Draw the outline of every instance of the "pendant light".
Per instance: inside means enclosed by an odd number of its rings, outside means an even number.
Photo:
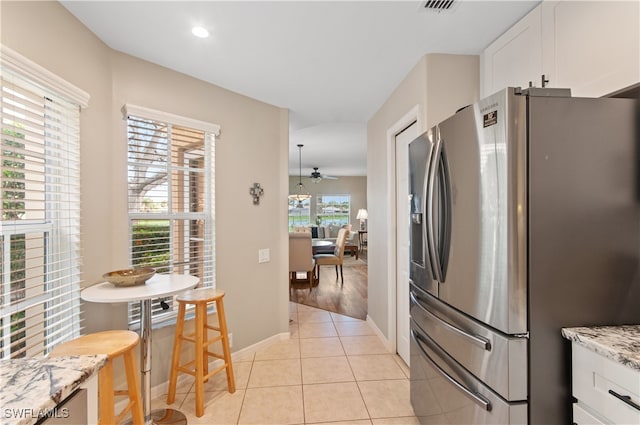
[[[301,144],[296,145],[299,149],[299,182],[297,185],[297,193],[289,195],[288,198],[296,203],[296,208],[303,208],[303,201],[308,200],[312,197],[311,196],[306,189],[302,183],[301,178],[301,148],[304,146]]]

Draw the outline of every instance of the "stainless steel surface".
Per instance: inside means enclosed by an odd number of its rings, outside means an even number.
[[[432,263],[448,266],[448,274],[435,284],[431,275],[412,274],[412,326],[426,334],[420,345],[432,360],[466,389],[484,388],[516,414],[499,417],[489,416],[477,405],[472,409],[461,403],[455,414],[441,407],[449,401],[437,399],[444,387],[433,390],[426,370],[428,363],[412,344],[411,373],[412,402],[419,418],[444,412],[448,424],[493,423],[567,424],[571,422],[570,346],[561,336],[560,329],[565,326],[608,325],[640,322],[637,300],[640,295],[640,108],[636,99],[570,99],[568,90],[535,88],[524,90],[509,88],[462,110],[418,138],[416,144],[426,152],[440,139],[449,173],[439,173],[431,161],[410,159],[410,167],[420,167],[436,179],[427,181],[433,188],[420,212],[434,215],[420,220],[432,239],[423,238],[421,249],[436,259]],[[436,180],[450,181],[451,213],[450,251],[443,248],[447,208],[446,186]],[[519,409],[512,410],[516,400],[528,400],[523,420]],[[435,258],[449,252],[449,261]]]
[[[428,318],[421,321],[424,324],[426,320],[433,320],[436,322],[436,326],[441,326],[446,330],[464,338],[469,342],[486,351],[491,351],[492,347],[490,340],[486,338],[470,333],[462,329],[455,327],[428,310],[429,309],[421,304],[422,300],[419,299],[415,292],[411,289],[410,296],[411,305],[418,308],[422,311],[414,315],[418,316],[425,313]]]
[[[427,214],[426,226],[427,240],[427,248],[434,279],[440,282],[445,282],[447,273],[450,250],[451,220],[451,193],[450,180],[446,150],[440,137],[439,131],[437,127],[431,131],[432,146],[431,159],[428,165],[428,180],[426,184],[427,190],[425,210]]]
[[[562,327],[640,323],[640,257],[639,250],[640,220],[640,201],[637,196],[640,185],[640,138],[638,101],[624,99],[545,98],[529,98],[528,122],[529,126],[529,209],[528,232],[529,256],[528,287],[529,291],[530,375],[531,423],[569,423],[571,398],[569,345],[558,336]]]
[[[443,278],[440,255],[440,247],[436,246],[436,241],[439,235],[436,231],[437,221],[435,209],[440,206],[436,201],[436,189],[439,161],[441,154],[442,144],[436,127],[433,132],[435,136],[435,140],[432,144],[430,159],[427,173],[428,179],[426,184],[427,192],[425,199],[425,209],[427,217],[426,221],[427,247],[432,272],[435,280],[442,282]]]
[[[411,398],[415,414],[422,423],[465,424],[527,424],[527,404],[522,402],[509,403],[502,399],[481,382],[459,365],[425,334],[412,319],[411,338]]]
[[[152,329],[151,316],[152,310],[151,303],[151,299],[145,299],[140,302],[140,335],[141,339],[140,348],[141,389],[141,395],[143,406],[143,413],[146,421],[148,421],[148,415],[151,410],[151,333]]]
[[[527,400],[527,350],[528,340],[502,334],[477,321],[458,312],[427,293],[423,292],[418,287],[412,286],[410,307],[411,317],[429,336],[435,342],[467,370],[506,400],[511,401]]]
[[[179,411],[172,409],[166,408],[168,409],[157,409],[152,411],[145,416],[145,425],[187,425],[188,422],[185,415]],[[133,425],[133,419],[129,419],[122,425]]]
[[[141,313],[140,328],[141,341],[140,348],[141,352],[140,356],[142,381],[141,384],[141,392],[143,407],[143,412],[146,425],[162,424],[171,425],[187,425],[186,416],[179,411],[172,409],[163,409],[151,410],[151,332],[152,328],[151,305],[151,299],[145,299],[140,302]]]
[[[425,222],[426,218],[426,203],[428,174],[427,167],[431,157],[433,146],[430,139],[431,135],[427,132],[409,144],[409,160],[410,166],[409,187],[411,208],[410,247],[410,279],[418,284],[425,290],[437,295],[437,283],[433,277],[426,249],[427,239]]]
[[[503,91],[465,109],[439,125],[441,137],[446,148],[451,177],[452,193],[452,220],[450,270],[447,280],[439,284],[439,297],[448,304],[505,333],[523,333],[527,332],[526,299],[526,232],[526,202],[525,121],[517,118],[524,117],[525,98]],[[493,122],[489,117],[497,117]]]
[[[453,377],[450,375],[433,360],[422,346],[419,340],[418,341],[417,331],[411,329],[411,338],[415,345],[421,352],[423,356],[438,374],[452,385],[472,401],[478,405],[484,410],[488,411],[492,410],[491,402],[484,397],[477,394],[477,392],[469,389],[463,384],[459,382]]]
[[[187,425],[187,420],[184,414],[176,410],[172,409],[158,409],[151,412],[150,416],[147,420],[147,424],[152,425],[152,424],[159,425]]]

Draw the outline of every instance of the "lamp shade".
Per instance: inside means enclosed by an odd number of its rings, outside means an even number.
[[[368,218],[368,213],[366,209],[359,209],[357,213],[356,219],[363,220]]]

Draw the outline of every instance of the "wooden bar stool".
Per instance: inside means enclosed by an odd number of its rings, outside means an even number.
[[[226,321],[223,303],[224,291],[208,288],[200,288],[184,292],[176,298],[179,305],[171,368],[168,397],[166,403],[171,404],[175,401],[177,378],[178,372],[183,372],[195,376],[196,396],[196,416],[201,417],[204,413],[204,384],[210,377],[226,368],[228,390],[231,394],[235,392],[235,384],[229,345]],[[186,304],[195,304],[195,326],[193,334],[184,335],[184,327]],[[195,343],[195,360],[180,365],[180,359],[181,345],[183,340]],[[215,301],[219,326],[215,327],[207,324],[207,308],[208,304]],[[209,357],[214,357],[223,360],[223,364],[209,373],[208,366]],[[209,352],[209,345],[221,340],[223,354]],[[208,329],[220,333],[212,339],[208,339]]]
[[[139,373],[136,366],[134,350],[140,339],[137,333],[126,330],[112,330],[89,334],[61,344],[55,347],[50,354],[51,357],[86,355],[105,354],[108,358],[104,367],[99,371],[98,378],[99,404],[99,425],[111,425],[120,423],[130,411],[132,415],[134,425],[144,425],[144,416],[139,383],[138,379]],[[122,356],[124,361],[127,383],[127,390],[114,390],[113,369],[113,361],[117,356]],[[115,412],[115,396],[122,396],[126,395],[130,398],[127,405],[117,416]]]

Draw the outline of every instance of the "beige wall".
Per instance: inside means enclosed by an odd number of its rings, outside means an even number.
[[[356,217],[358,210],[363,208],[367,209],[367,177],[361,176],[342,176],[337,179],[324,179],[317,183],[313,183],[309,178],[302,176],[302,182],[305,187],[312,196],[310,208],[311,222],[315,224],[316,206],[316,195],[322,194],[327,195],[331,194],[338,195],[351,195],[350,202],[350,222],[355,230],[359,229],[360,222]],[[289,176],[289,193],[297,193],[298,189],[299,177]]]
[[[126,206],[126,131],[121,110],[125,102],[219,124],[222,133],[216,144],[216,285],[226,291],[225,306],[235,351],[280,333],[288,332],[287,229],[288,157],[288,111],[242,96],[221,88],[112,50],[99,40],[57,2],[19,2],[1,1],[0,7],[2,43],[89,93],[91,97],[88,108],[81,113],[81,195],[82,211],[83,287],[98,282],[103,272],[128,265]],[[126,309],[124,305],[83,305],[86,331],[126,327]],[[172,341],[173,326],[154,331],[153,364],[153,384],[165,381]],[[260,182],[266,191],[258,206],[254,206],[248,191],[253,182]],[[270,248],[271,262],[257,264],[259,248]]]
[[[367,167],[368,183],[367,196],[369,209],[368,236],[368,316],[388,339],[394,333],[389,329],[395,322],[395,318],[389,317],[394,309],[389,310],[389,304],[396,302],[391,297],[395,283],[395,272],[390,265],[389,258],[395,258],[395,195],[394,182],[395,164],[392,128],[415,110],[419,133],[454,113],[457,109],[479,99],[479,60],[477,56],[469,56],[438,54],[428,54],[419,61],[370,120],[367,127]]]

